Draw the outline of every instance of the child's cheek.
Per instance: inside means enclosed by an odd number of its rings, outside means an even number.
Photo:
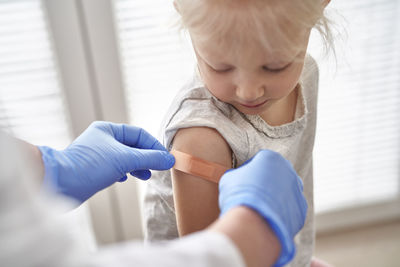
[[[221,86],[213,85],[215,86],[206,86],[206,87],[210,92],[211,94],[221,101],[225,102],[229,102],[230,96],[229,98],[229,94],[225,88]]]
[[[219,74],[216,74],[212,73],[211,75],[207,75],[203,80],[207,89],[216,97],[221,100],[226,100],[232,92],[233,88],[233,85],[227,80],[222,77],[221,78]]]
[[[269,95],[270,95],[274,98],[280,98],[286,96],[295,89],[300,80],[302,69],[302,64],[297,65],[299,66],[293,66],[296,68],[294,68],[289,72],[288,72],[283,75],[278,75],[269,81],[270,82],[267,86],[268,89],[269,87]]]

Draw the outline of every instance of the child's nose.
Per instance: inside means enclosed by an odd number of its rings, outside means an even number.
[[[245,102],[249,102],[250,103],[257,100],[258,99],[264,95],[265,88],[263,84],[254,80],[245,80],[240,83],[238,83],[236,89],[236,93],[237,97]]]

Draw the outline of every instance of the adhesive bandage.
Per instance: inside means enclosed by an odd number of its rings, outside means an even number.
[[[175,164],[173,167],[175,169],[192,175],[197,176],[212,182],[218,183],[221,177],[229,168],[219,164],[211,162],[198,158],[186,153],[175,150],[171,150],[170,153],[174,155],[175,159],[176,159]]]

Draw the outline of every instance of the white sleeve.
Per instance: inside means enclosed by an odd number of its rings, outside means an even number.
[[[177,240],[165,242],[161,242],[144,245],[133,243],[128,243],[115,246],[103,250],[92,260],[92,266],[139,266],[143,267],[152,266],[175,267],[183,266],[200,267],[208,266],[213,267],[229,266],[230,267],[244,267],[245,265],[242,257],[239,251],[229,238],[219,233],[211,231],[203,231],[198,233],[187,236]]]
[[[39,177],[35,177],[38,173],[30,163],[29,153],[19,141],[6,135],[0,131],[0,259],[0,266],[14,266],[23,267],[38,266],[45,267],[56,266],[60,267],[81,266],[89,252],[79,243],[77,223],[70,217],[65,217],[63,212],[72,207],[69,202],[65,199],[40,193]]]
[[[25,158],[24,149],[18,146],[16,140],[5,135],[0,132],[0,183],[0,265],[25,267],[32,266],[48,267],[53,266],[65,267],[98,266],[158,266],[174,267],[185,266],[197,267],[211,266],[226,266],[235,267],[244,266],[240,252],[228,238],[217,232],[206,231],[173,241],[146,245],[139,243],[128,243],[116,245],[99,251],[95,253],[91,253],[79,242],[77,226],[73,221],[66,220],[61,211],[69,203],[66,199],[39,193],[38,185],[32,182],[38,177],[33,177],[32,167],[27,167],[29,159]]]

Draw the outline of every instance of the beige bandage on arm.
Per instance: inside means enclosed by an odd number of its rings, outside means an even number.
[[[229,168],[222,165],[204,160],[183,152],[175,150],[171,150],[170,153],[173,154],[176,160],[173,168],[180,171],[217,183],[218,183],[221,177]]]

